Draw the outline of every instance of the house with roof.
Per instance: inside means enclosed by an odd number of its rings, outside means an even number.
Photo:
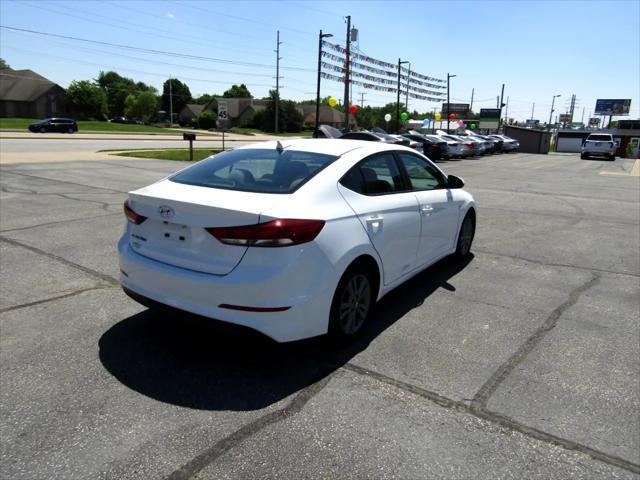
[[[248,126],[252,124],[255,113],[266,109],[267,101],[250,98],[235,98],[215,97],[204,108],[205,111],[213,111],[217,113],[219,119],[223,119],[220,114],[221,110],[226,112],[229,127],[237,126],[242,127]]]
[[[179,123],[182,125],[188,125],[194,123],[197,118],[200,114],[204,110],[206,105],[196,104],[186,104],[183,108],[178,115]]]
[[[344,126],[345,114],[328,105],[320,105],[319,112],[319,124],[322,125],[324,124],[339,128]],[[303,115],[303,125],[306,127],[315,127],[316,113],[316,105],[304,105],[297,107],[298,111]],[[349,118],[351,127],[356,126],[357,122],[352,114]]]
[[[62,115],[66,113],[66,90],[53,82],[31,70],[14,70],[10,68],[0,70],[0,117],[42,118]]]

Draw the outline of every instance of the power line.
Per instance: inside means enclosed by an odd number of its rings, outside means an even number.
[[[257,63],[236,61],[224,59],[172,52],[159,50],[112,43],[108,42],[88,39],[39,31],[8,26],[0,25],[1,28],[11,31],[23,32],[41,35],[51,37],[109,46],[159,55],[163,55],[181,58],[184,58],[242,66],[273,69],[274,65],[261,64]],[[302,71],[313,71],[315,70],[299,67],[281,67],[284,69]]]

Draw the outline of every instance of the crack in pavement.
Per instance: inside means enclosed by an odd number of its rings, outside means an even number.
[[[60,262],[66,265],[98,278],[112,285],[119,285],[119,281],[115,278],[111,276],[89,268],[76,263],[54,254],[47,252],[35,247],[30,246],[4,236],[0,235],[0,241],[19,247],[26,249],[38,254],[43,255],[49,258]]]
[[[528,426],[509,417],[488,410],[483,407],[479,408],[461,401],[457,401],[420,387],[359,366],[352,363],[347,363],[342,368],[360,375],[369,377],[386,384],[426,399],[444,408],[471,415],[507,429],[541,441],[561,447],[567,450],[575,451],[585,454],[598,461],[635,473],[640,473],[640,465],[634,463],[617,456],[600,451],[583,444],[548,433],[533,427]]]
[[[121,215],[121,212],[115,212],[99,215],[95,215],[88,217],[86,217],[43,223],[29,226],[13,228],[12,229],[0,230],[0,234],[5,233],[27,230],[40,227],[49,226],[65,223],[69,223],[85,221],[93,219],[111,216]]]
[[[9,170],[7,173],[20,176],[53,182],[68,184],[87,188],[92,189],[103,190],[115,193],[127,194],[127,191],[122,191],[109,188],[93,186],[69,181],[55,179],[22,173],[17,173],[19,172]]]
[[[75,296],[90,291],[99,290],[107,288],[113,285],[110,284],[106,285],[103,285],[86,288],[65,294],[40,300],[13,306],[2,308],[0,309],[0,313],[5,313],[11,311],[34,306],[46,303]]]
[[[317,374],[316,380],[297,394],[288,405],[278,410],[269,413],[245,425],[219,441],[167,476],[164,480],[186,480],[191,478],[224,454],[267,427],[280,422],[300,412],[311,399],[325,387],[335,372],[322,371]]]
[[[534,332],[494,373],[482,386],[472,399],[471,404],[472,408],[477,409],[484,409],[490,397],[507,377],[525,358],[538,344],[542,340],[546,334],[556,326],[559,319],[566,310],[575,305],[582,294],[600,281],[601,277],[600,273],[594,272],[591,279],[578,287],[571,291],[567,300],[553,310],[541,326],[537,328]]]
[[[504,254],[482,249],[474,248],[474,252],[491,255],[497,257],[501,257],[513,259],[548,267],[562,267],[569,268],[591,272],[595,272],[634,277],[640,277],[640,274],[625,272],[614,271],[592,267],[585,267],[576,265],[548,262],[541,260],[532,259],[520,256]]]

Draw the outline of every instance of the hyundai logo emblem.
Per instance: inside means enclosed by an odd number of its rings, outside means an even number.
[[[173,217],[175,212],[174,211],[171,207],[165,205],[158,207],[158,211],[161,217],[166,218],[171,218]]]

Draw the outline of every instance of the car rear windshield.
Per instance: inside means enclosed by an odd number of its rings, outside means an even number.
[[[280,153],[275,149],[239,149],[221,153],[206,159],[170,177],[170,181],[191,185],[215,188],[261,193],[292,193],[316,174],[340,157],[330,155],[300,151],[285,150]]]
[[[589,135],[588,140],[593,141],[612,141],[610,135],[604,134],[593,134]]]

